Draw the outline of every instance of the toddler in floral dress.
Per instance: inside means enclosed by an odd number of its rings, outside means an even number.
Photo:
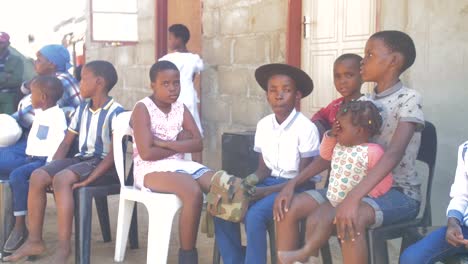
[[[382,119],[376,106],[370,101],[351,101],[341,105],[336,117],[340,125],[340,130],[335,126],[324,135],[320,148],[320,154],[323,159],[331,161],[331,168],[328,189],[312,190],[306,192],[321,205],[313,214],[308,217],[305,246],[297,251],[279,252],[279,256],[283,264],[293,263],[297,261],[306,262],[314,251],[320,248],[324,242],[328,241],[333,229],[335,209],[352,189],[367,176],[367,172],[379,161],[385,151],[379,144],[368,143],[370,138],[379,133],[382,123]],[[367,195],[374,198],[381,196],[392,188],[393,181],[392,174],[390,173]],[[326,217],[330,220],[327,226],[320,226],[312,219]]]

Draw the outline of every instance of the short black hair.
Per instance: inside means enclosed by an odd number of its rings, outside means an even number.
[[[413,41],[409,35],[403,32],[394,30],[385,30],[387,31],[382,31],[374,33],[370,38],[376,38],[381,39],[390,50],[402,54],[404,58],[404,62],[400,72],[402,73],[411,66],[412,66],[415,60],[416,56],[416,49]]]
[[[335,65],[342,62],[342,61],[347,60],[353,60],[358,66],[359,67],[361,62],[363,58],[360,55],[352,53],[346,53],[341,55],[335,60],[334,65]]]
[[[84,66],[92,72],[97,76],[104,78],[106,85],[106,87],[107,91],[111,91],[113,87],[114,87],[118,80],[118,76],[115,67],[110,62],[102,60],[95,60],[90,62],[89,62]]]
[[[163,61],[159,61],[152,65],[152,66],[150,69],[149,75],[151,82],[155,82],[155,81],[157,78],[157,74],[162,71],[167,70],[174,70],[179,71],[176,65],[173,63],[169,61],[161,60]]]
[[[190,37],[190,32],[188,28],[185,25],[181,24],[174,24],[169,27],[168,31],[173,34],[176,38],[180,38],[184,43],[185,44],[189,41]]]
[[[353,100],[348,102],[341,105],[337,114],[337,116],[344,116],[350,113],[351,117],[351,121],[354,126],[358,126],[367,129],[371,137],[380,133],[380,131],[383,121],[378,108],[373,102],[369,101],[357,101]]]
[[[42,93],[46,94],[47,97],[49,97],[51,102],[56,103],[63,95],[63,86],[62,82],[56,77],[54,76],[42,75],[44,76],[39,75],[41,76],[36,76],[32,81],[31,85],[35,85],[38,89],[39,88]]]

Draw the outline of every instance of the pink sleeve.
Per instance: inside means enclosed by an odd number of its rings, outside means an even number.
[[[376,198],[383,195],[391,189],[393,184],[393,180],[392,173],[389,173],[384,179],[375,186],[369,194],[370,197]],[[377,163],[380,159],[383,156],[384,152],[383,148],[379,145],[375,144],[368,144],[368,171],[372,169]]]
[[[328,136],[328,132],[330,132],[328,131],[326,132],[325,132],[321,143],[320,146],[320,156],[325,160],[326,160],[330,161],[332,158],[334,148],[337,142],[336,139],[336,137],[332,137]]]

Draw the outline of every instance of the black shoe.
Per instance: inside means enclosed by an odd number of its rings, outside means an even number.
[[[179,264],[198,264],[198,255],[196,247],[195,249],[189,250],[185,250],[179,249]]]
[[[24,231],[15,231],[15,229],[13,229],[4,245],[3,251],[8,253],[12,253],[16,250],[23,244],[27,237],[28,233],[26,228],[25,227]]]

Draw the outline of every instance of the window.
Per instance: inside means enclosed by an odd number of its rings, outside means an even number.
[[[138,41],[138,17],[137,10],[138,12],[137,0],[91,0],[91,37],[92,41],[101,42],[105,42],[112,45],[120,45],[128,43],[134,43]]]

